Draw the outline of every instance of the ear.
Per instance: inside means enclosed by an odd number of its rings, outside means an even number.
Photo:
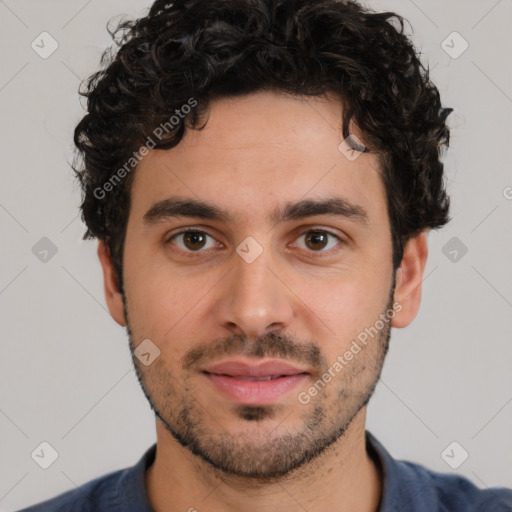
[[[425,267],[428,254],[427,235],[427,231],[423,231],[418,235],[408,240],[404,249],[404,253],[401,264],[396,273],[396,285],[394,293],[394,302],[398,302],[401,306],[401,309],[397,308],[397,312],[395,316],[392,320],[392,327],[402,328],[408,326],[415,318],[420,308],[423,274]]]
[[[103,272],[104,284],[104,291],[107,305],[110,313],[113,318],[119,325],[123,326],[127,325],[124,313],[123,301],[121,292],[120,292],[114,268],[112,264],[108,247],[104,240],[99,240],[97,252]]]

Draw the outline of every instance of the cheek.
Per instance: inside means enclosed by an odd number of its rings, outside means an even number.
[[[148,338],[154,340],[162,351],[170,356],[185,351],[191,339],[196,339],[198,326],[205,324],[198,319],[204,312],[207,302],[204,297],[208,289],[212,287],[218,279],[213,279],[210,286],[208,276],[204,274],[199,278],[194,279],[194,274],[184,274],[180,271],[171,271],[170,265],[150,263],[146,266],[138,265],[131,266],[128,258],[125,262],[126,271],[125,275],[130,277],[125,282],[126,295],[128,300],[128,310],[130,325],[136,343],[139,339]]]
[[[329,278],[325,278],[314,280],[308,280],[307,286],[303,286],[297,294],[312,312],[324,322],[331,330],[326,327],[328,336],[333,334],[343,339],[348,335],[352,335],[356,329],[364,329],[368,323],[373,324],[385,307],[390,289],[389,279],[381,267],[378,273],[352,270],[338,274],[334,274]]]
[[[365,366],[376,357],[376,352],[380,345],[373,343],[378,337],[369,337],[367,329],[373,329],[386,307],[389,291],[388,278],[381,267],[378,274],[355,272],[331,279],[326,283],[313,282],[308,288],[303,288],[304,303],[314,312],[314,316],[304,308],[304,313],[309,314],[312,322],[309,329],[314,339],[319,343],[329,366],[334,364],[339,356],[347,355],[348,361],[344,363],[343,378],[335,380],[342,382],[362,379],[372,379],[371,373],[364,377],[360,376]],[[361,335],[368,344],[361,343]]]

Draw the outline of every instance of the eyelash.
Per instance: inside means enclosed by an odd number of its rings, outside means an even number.
[[[338,240],[339,244],[334,248],[327,250],[314,251],[310,250],[308,252],[315,257],[321,257],[325,255],[332,255],[338,252],[345,243],[343,239],[336,234],[328,230],[324,229],[309,228],[298,235],[296,239],[300,238],[300,237],[312,232],[326,234]],[[165,240],[164,244],[167,245],[180,235],[188,233],[198,233],[203,234],[213,239],[216,239],[214,237],[205,231],[191,228],[186,228],[173,234]],[[209,251],[211,249],[193,251],[189,250],[184,250],[178,247],[178,249],[184,253],[188,257],[192,258],[197,257],[202,253]]]

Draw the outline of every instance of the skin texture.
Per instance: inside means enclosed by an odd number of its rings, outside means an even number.
[[[100,240],[97,252],[103,269],[106,300],[113,319],[128,329],[132,351],[147,337],[161,350],[158,358],[147,367],[134,358],[139,380],[157,416],[157,456],[145,479],[149,497],[155,511],[187,510],[232,511],[303,510],[376,511],[382,490],[380,472],[366,453],[364,434],[367,402],[380,375],[391,327],[405,327],[414,319],[420,306],[422,278],[427,256],[426,231],[408,241],[400,269],[393,275],[391,235],[384,187],[379,176],[377,155],[365,152],[352,162],[340,152],[342,104],[333,96],[304,98],[263,91],[242,97],[216,100],[211,105],[205,130],[188,131],[180,145],[168,151],[151,151],[138,166],[133,182],[124,253],[125,300],[118,290],[106,245]],[[254,409],[232,403],[215,389],[200,371],[201,366],[235,358],[257,363],[272,358],[286,360],[310,373],[305,381],[273,403]],[[367,210],[367,224],[335,215],[319,215],[276,223],[267,218],[270,212],[290,201],[327,199],[339,195]],[[213,203],[232,214],[229,221],[182,217],[168,218],[147,226],[142,218],[155,202],[176,196]],[[358,334],[371,326],[396,303],[400,304],[392,319],[338,372],[306,405],[297,399],[299,392],[307,390],[347,351]],[[250,264],[235,250],[250,235],[264,251]],[[185,227],[207,234],[199,251],[183,236],[169,238]],[[333,232],[326,244],[308,242],[308,232]]]

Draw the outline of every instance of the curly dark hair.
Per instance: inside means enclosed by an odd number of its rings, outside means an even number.
[[[443,165],[440,160],[441,149],[449,144],[449,130],[445,122],[451,109],[441,107],[440,96],[412,43],[404,31],[404,18],[392,12],[375,12],[351,0],[156,0],[146,16],[134,21],[122,21],[111,33],[118,48],[106,50],[102,59],[102,69],[89,78],[80,94],[87,97],[87,113],[75,128],[74,139],[78,152],[73,168],[81,183],[83,194],[81,210],[87,229],[83,239],[96,237],[106,241],[120,288],[123,292],[123,248],[130,205],[130,188],[134,175],[126,166],[159,125],[166,122],[193,98],[195,108],[186,110],[186,115],[174,116],[178,121],[157,140],[156,149],[168,149],[177,146],[187,129],[202,129],[201,119],[212,99],[242,95],[265,89],[311,97],[335,92],[343,104],[343,138],[350,136],[349,125],[358,127],[367,152],[375,152],[379,159],[381,176],[386,189],[393,248],[393,269],[399,268],[407,240],[428,228],[439,228],[448,222],[449,198],[443,185]],[[117,171],[117,182],[111,182]]]

